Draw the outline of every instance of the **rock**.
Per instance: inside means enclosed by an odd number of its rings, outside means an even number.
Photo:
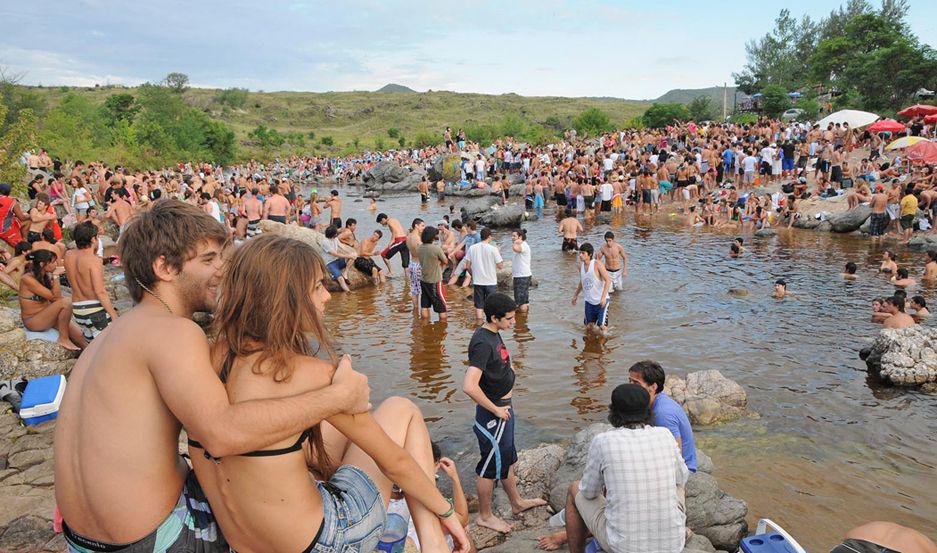
[[[769,237],[774,236],[778,233],[774,229],[770,228],[762,228],[754,232],[754,237]]]
[[[461,166],[462,158],[460,154],[445,154],[436,158],[428,172],[429,178],[433,181],[443,180],[449,183],[453,183],[459,181],[461,177]]]
[[[564,459],[566,451],[563,447],[555,444],[543,444],[536,448],[521,451],[518,455],[518,462],[513,466],[519,488],[522,496],[530,498],[547,498],[550,492],[550,484]]]
[[[55,537],[51,521],[36,516],[26,515],[16,519],[7,527],[0,538],[0,550],[7,552],[31,552],[43,549],[45,544]]]
[[[918,233],[913,235],[907,245],[910,249],[919,250],[926,250],[937,249],[937,235]]]
[[[871,220],[869,217],[861,226],[860,224],[859,230],[861,233],[866,235],[870,234],[870,224]]]
[[[77,355],[64,349],[56,343],[42,340],[27,340],[18,310],[0,306],[0,329],[9,329],[0,333],[0,379],[9,379],[19,377],[30,379],[53,374],[69,374],[75,362]]]
[[[408,176],[409,172],[394,161],[385,160],[376,163],[363,173],[363,179],[366,184],[371,183],[381,184],[386,183],[396,183],[401,181]]]
[[[815,229],[821,225],[821,221],[815,218],[811,217],[802,217],[795,220],[792,225],[794,228],[807,229]]]
[[[728,294],[737,297],[747,297],[749,294],[749,290],[742,288],[731,288],[728,290]]]
[[[821,221],[820,224],[815,227],[816,231],[826,232],[830,232],[832,229],[832,224],[827,220],[825,221]]]
[[[931,383],[937,383],[937,329],[918,325],[902,329],[883,329],[867,350],[863,351],[868,370],[872,375],[889,384],[900,386],[918,386]]]
[[[697,534],[693,534],[686,542],[683,553],[715,553],[716,550],[708,539],[704,536]]]
[[[526,214],[523,206],[516,204],[505,205],[500,207],[496,206],[481,215],[479,222],[484,225],[489,227],[502,228],[509,227],[518,228],[524,219]]]
[[[735,382],[725,377],[716,369],[689,373],[685,381],[676,375],[668,375],[665,381],[664,391],[686,411],[691,421],[697,424],[707,425],[734,420],[747,414],[747,396],[743,388]]]
[[[285,236],[302,241],[313,246],[319,255],[323,256],[323,244],[325,240],[324,234],[312,229],[296,225],[288,225],[264,219],[260,223],[260,227],[263,232]],[[351,290],[373,285],[373,280],[349,265],[346,272],[348,285]],[[333,292],[342,290],[337,282],[330,280],[328,282],[328,289]]]
[[[492,209],[493,206],[500,205],[499,199],[493,196],[487,195],[483,197],[465,202],[460,209],[462,221],[466,221],[470,219],[477,220],[483,215]]]
[[[497,285],[500,289],[505,290],[513,291],[513,285],[512,262],[508,258],[504,263],[503,267],[497,271]],[[530,288],[537,288],[539,284],[538,280],[534,277],[531,277]]]
[[[826,220],[830,222],[832,231],[840,233],[852,232],[858,230],[865,221],[869,219],[871,214],[871,208],[866,205],[861,205],[844,212],[831,215]]]

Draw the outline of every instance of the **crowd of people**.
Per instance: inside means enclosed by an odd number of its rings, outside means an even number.
[[[829,128],[767,120],[751,126],[682,124],[656,131],[622,131],[587,142],[570,134],[560,143],[537,148],[503,137],[484,149],[447,129],[441,146],[340,159],[302,158],[224,167],[193,163],[151,172],[77,161],[66,168],[43,153],[23,157],[31,173],[28,206],[12,198],[10,185],[0,185],[0,236],[11,248],[0,279],[17,292],[25,328],[38,332],[55,328],[62,347],[83,351],[71,375],[55,429],[56,494],[69,551],[239,550],[372,551],[382,533],[389,507],[406,512],[422,551],[470,551],[467,507],[455,465],[433,444],[417,404],[391,397],[371,411],[367,377],[353,370],[348,356],[338,357],[323,318],[328,308],[330,280],[348,292],[352,268],[377,284],[400,274],[408,280],[414,313],[425,319],[447,317],[446,288],[469,287],[478,325],[469,344],[462,390],[475,404],[477,524],[506,534],[514,528],[492,510],[492,495],[500,482],[515,514],[545,504],[542,498],[522,498],[514,474],[514,366],[501,335],[530,304],[532,250],[523,227],[511,233],[512,296],[498,292],[498,273],[505,260],[488,227],[446,216],[431,225],[414,217],[408,227],[370,202],[379,229],[358,241],[356,219],[342,216],[342,193],[334,188],[321,198],[311,178],[355,179],[372,164],[386,159],[424,170],[436,156],[462,152],[461,182],[421,182],[421,201],[465,186],[490,189],[499,201],[509,201],[520,180],[525,207],[540,216],[553,206],[561,250],[576,253],[580,276],[571,303],[584,299],[584,323],[589,330],[608,331],[610,299],[628,275],[629,256],[610,230],[599,247],[580,241],[583,218],[632,211],[635,218],[651,217],[664,205],[693,227],[734,228],[743,233],[796,221],[802,200],[846,195],[851,206],[869,202],[873,238],[885,233],[880,212],[902,224],[920,225],[918,207],[937,212],[934,170],[883,156],[881,136],[834,125]],[[663,392],[664,368],[651,360],[630,367],[629,380],[613,389],[608,417],[613,429],[594,438],[582,478],[570,487],[560,531],[539,538],[540,548],[583,551],[590,534],[604,551],[681,551],[687,538],[684,485],[696,466],[692,429],[682,408]],[[887,250],[880,271],[894,273],[895,296],[875,299],[873,319],[888,328],[906,327],[929,316],[924,296],[903,293],[917,283]],[[104,264],[120,264],[135,307],[119,315],[105,289]],[[261,232],[261,219],[322,230],[321,251],[298,240]],[[453,499],[443,498],[432,479],[438,469],[453,478]],[[190,318],[196,310],[213,312],[211,339]],[[889,547],[889,536],[870,530],[857,539]],[[922,279],[937,279],[937,252],[931,252]],[[188,438],[188,463],[175,454],[181,428]],[[117,235],[117,251],[104,255],[106,233]],[[856,151],[869,152],[855,171],[847,159]],[[896,199],[878,189],[881,182],[907,194]],[[847,264],[842,278],[858,279],[855,263]],[[732,242],[731,256],[745,253],[742,238]],[[62,226],[71,228],[72,249],[63,242]],[[775,297],[787,296],[787,283],[777,282]],[[904,528],[900,539],[927,540]]]

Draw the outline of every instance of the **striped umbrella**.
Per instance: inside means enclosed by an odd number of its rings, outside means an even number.
[[[904,149],[910,146],[919,142],[926,141],[930,141],[926,138],[917,136],[905,136],[893,141],[886,146],[886,150]]]

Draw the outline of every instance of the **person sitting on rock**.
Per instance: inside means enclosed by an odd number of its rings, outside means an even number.
[[[686,484],[689,472],[673,436],[667,429],[651,426],[651,399],[647,390],[639,384],[620,384],[612,393],[608,419],[614,428],[595,437],[591,442],[582,479],[571,484],[568,492],[565,513],[569,552],[583,553],[588,533],[593,536],[604,551],[611,553],[629,552],[678,553],[683,550],[686,538],[684,512],[680,509],[677,486]],[[635,470],[636,467],[653,467],[655,470]]]
[[[909,315],[905,313],[905,308],[903,299],[896,296],[893,296],[885,299],[884,310],[891,316],[883,322],[883,327],[889,329],[898,329],[910,327],[916,324],[913,318]]]
[[[57,254],[49,249],[32,250],[26,255],[27,267],[20,281],[18,295],[24,327],[29,331],[42,332],[55,328],[59,331],[58,343],[67,350],[76,351],[84,348],[87,344],[78,326],[71,322],[72,312],[71,298],[63,296],[58,277],[65,271],[57,266]]]

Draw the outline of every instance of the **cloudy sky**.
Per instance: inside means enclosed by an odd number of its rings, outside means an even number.
[[[413,88],[501,94],[654,98],[673,88],[694,88],[720,85],[744,64],[744,43],[769,31],[780,7],[787,6],[795,16],[822,17],[841,3],[827,0],[792,0],[781,3],[712,1],[704,3],[667,1],[540,0],[387,2],[290,0],[245,1],[115,0],[38,0],[27,10],[22,3],[0,2],[0,68],[23,76],[26,84],[87,86],[97,84],[136,84],[160,79],[173,70],[188,74],[194,86],[245,87],[254,90],[373,90],[393,81]],[[911,28],[925,42],[937,47],[937,1],[911,0]]]

